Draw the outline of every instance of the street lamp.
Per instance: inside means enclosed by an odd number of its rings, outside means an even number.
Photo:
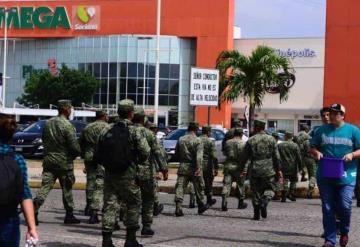
[[[155,84],[155,88],[154,111],[154,122],[157,126],[158,122],[158,118],[159,98],[159,72],[160,66],[159,62],[160,44],[160,32],[161,12],[161,0],[157,0],[157,20],[156,39],[156,65]]]

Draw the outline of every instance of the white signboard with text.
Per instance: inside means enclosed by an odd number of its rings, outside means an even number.
[[[214,69],[209,69],[197,68],[193,67],[191,70],[190,93],[190,105],[195,106],[218,106],[219,81],[219,71]]]

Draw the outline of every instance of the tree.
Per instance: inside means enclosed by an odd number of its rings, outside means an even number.
[[[277,55],[272,48],[265,46],[258,46],[248,57],[235,50],[229,51],[224,51],[218,56],[216,68],[219,69],[220,79],[220,88],[219,93],[220,99],[220,103],[226,101],[234,102],[241,96],[247,97],[249,104],[249,129],[252,129],[256,107],[261,108],[264,97],[266,93],[279,93],[280,103],[287,100],[289,91],[295,81],[294,70],[289,59]]]
[[[88,73],[69,68],[63,64],[57,75],[53,75],[48,71],[44,70],[30,74],[32,75],[27,80],[24,89],[24,94],[17,99],[19,103],[28,106],[37,104],[42,108],[48,108],[50,104],[56,104],[59,99],[67,99],[72,100],[72,104],[75,106],[81,106],[81,103],[90,103],[93,95],[100,88],[100,81],[96,79]]]

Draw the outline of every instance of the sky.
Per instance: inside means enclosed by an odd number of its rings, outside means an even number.
[[[235,0],[235,26],[241,26],[242,38],[263,38],[306,37],[325,37],[326,0]]]

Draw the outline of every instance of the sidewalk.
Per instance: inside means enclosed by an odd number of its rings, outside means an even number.
[[[39,188],[41,184],[41,179],[42,169],[41,160],[27,160],[28,167],[29,183],[31,188]],[[177,170],[175,164],[169,164],[169,179],[166,181],[159,181],[159,186],[160,192],[174,194],[175,192],[175,185],[177,176],[176,174]],[[83,173],[84,166],[82,160],[75,160],[75,167],[74,171],[76,179],[74,189],[79,190],[84,190],[86,187],[86,174]],[[222,171],[219,171],[219,175],[215,178],[213,188],[214,195],[221,195],[223,176]],[[297,185],[297,190],[296,195],[300,198],[304,198],[306,197],[308,182],[299,182]],[[317,188],[313,196],[314,198],[318,198],[319,196]],[[247,188],[247,194],[249,195],[250,191],[249,190],[248,182],[246,182]],[[58,181],[53,188],[60,188]],[[235,184],[233,184],[233,191],[235,187]]]

